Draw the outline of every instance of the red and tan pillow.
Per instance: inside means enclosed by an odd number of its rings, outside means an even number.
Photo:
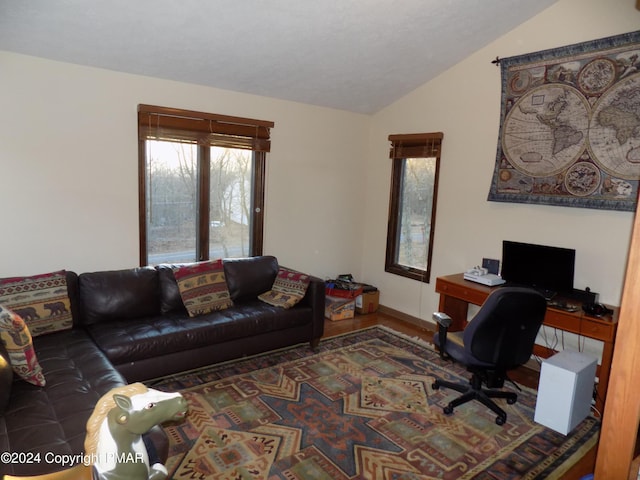
[[[32,336],[37,336],[62,330],[71,329],[73,322],[66,280],[66,271],[62,270],[54,272],[26,277],[16,277],[0,279],[0,303],[20,316],[27,324]]]
[[[233,305],[226,282],[222,260],[218,260],[202,262],[186,265],[173,267],[173,271],[181,297],[190,317],[196,316],[227,308]]]
[[[37,386],[45,386],[46,382],[39,363],[34,349],[30,332],[26,324],[22,318],[14,312],[5,307],[0,304],[0,338],[6,349],[14,372],[24,380]]]
[[[305,295],[310,279],[308,275],[288,269],[284,267],[280,267],[277,275],[271,290],[258,296],[259,299],[268,304],[284,308],[291,308],[301,300]]]

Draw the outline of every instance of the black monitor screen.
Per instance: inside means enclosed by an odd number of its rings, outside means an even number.
[[[575,250],[571,249],[509,241],[503,241],[502,265],[501,276],[507,283],[525,285],[557,292],[571,292],[573,288],[575,261]]]

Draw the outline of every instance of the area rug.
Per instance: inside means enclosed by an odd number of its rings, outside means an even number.
[[[597,442],[600,424],[589,416],[566,437],[534,422],[535,391],[523,388],[515,405],[501,404],[508,416],[505,426],[495,424],[495,414],[475,401],[458,407],[452,416],[443,415],[442,408],[456,392],[431,389],[434,377],[464,381],[469,377],[464,368],[440,359],[428,343],[405,336],[383,327],[374,327],[322,341],[316,353],[306,345],[260,355],[154,381],[149,385],[164,391],[181,391],[189,402],[189,412],[184,423],[164,427],[170,439],[169,460],[165,463],[172,479],[227,479],[304,480],[381,479],[406,480],[429,479],[558,479]]]

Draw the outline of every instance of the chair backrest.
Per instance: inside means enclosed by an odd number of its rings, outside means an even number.
[[[491,293],[464,331],[463,340],[467,354],[483,363],[493,364],[498,369],[510,369],[527,362],[531,356],[536,337],[545,315],[546,309],[546,301],[542,295],[533,289],[518,287],[502,287]]]

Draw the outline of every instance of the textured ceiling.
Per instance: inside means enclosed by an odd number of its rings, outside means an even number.
[[[549,6],[558,0],[61,0],[0,0],[0,49],[44,58],[208,86],[368,114],[373,113],[390,104]]]

